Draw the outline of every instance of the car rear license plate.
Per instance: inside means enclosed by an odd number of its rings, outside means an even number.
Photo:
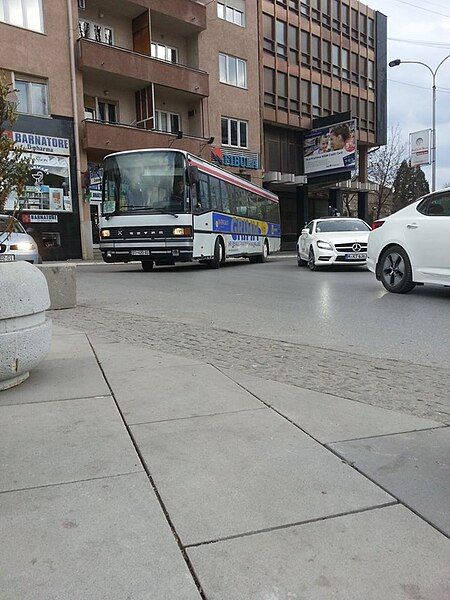
[[[367,255],[362,253],[351,253],[345,255],[345,260],[359,260],[364,261],[367,259]]]
[[[11,254],[2,254],[4,255],[0,255],[0,262],[13,262],[15,259],[15,255]]]
[[[150,251],[148,250],[131,250],[131,255],[140,256],[146,256],[150,255]]]

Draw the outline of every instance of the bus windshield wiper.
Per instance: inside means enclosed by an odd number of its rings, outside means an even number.
[[[172,211],[167,210],[153,207],[150,207],[148,210],[155,212],[157,212],[163,214],[168,214],[173,216],[176,218],[178,218],[178,214],[177,214]]]
[[[148,211],[155,212],[163,214],[169,214],[175,217],[176,218],[178,218],[178,214],[174,213],[174,212],[163,209],[156,208],[154,207],[150,207],[146,205],[134,205],[127,208],[131,212],[143,210]]]

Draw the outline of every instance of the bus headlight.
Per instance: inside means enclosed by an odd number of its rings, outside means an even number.
[[[110,237],[111,233],[109,229],[102,229],[100,233],[100,235],[102,238],[106,238]]]
[[[29,242],[19,242],[19,243],[11,245],[11,250],[14,250],[27,252],[35,249],[35,245],[33,243]]]
[[[190,227],[177,227],[173,229],[173,235],[176,236],[191,236],[192,234],[192,228]]]

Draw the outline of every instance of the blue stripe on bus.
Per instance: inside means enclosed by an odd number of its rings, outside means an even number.
[[[233,239],[248,239],[257,238],[261,236],[276,237],[281,237],[281,226],[278,224],[270,223],[260,220],[243,217],[234,216],[217,213],[212,213],[212,227],[213,231],[222,233],[231,234]]]

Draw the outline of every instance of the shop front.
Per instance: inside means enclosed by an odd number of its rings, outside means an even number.
[[[81,249],[79,215],[77,198],[75,160],[73,137],[73,123],[70,119],[55,118],[47,119],[36,117],[21,116],[10,134],[16,144],[22,146],[30,158],[32,167],[23,195],[19,196],[14,192],[8,197],[5,208],[6,212],[15,214],[36,241],[41,257],[45,261],[75,259],[81,257]]]

